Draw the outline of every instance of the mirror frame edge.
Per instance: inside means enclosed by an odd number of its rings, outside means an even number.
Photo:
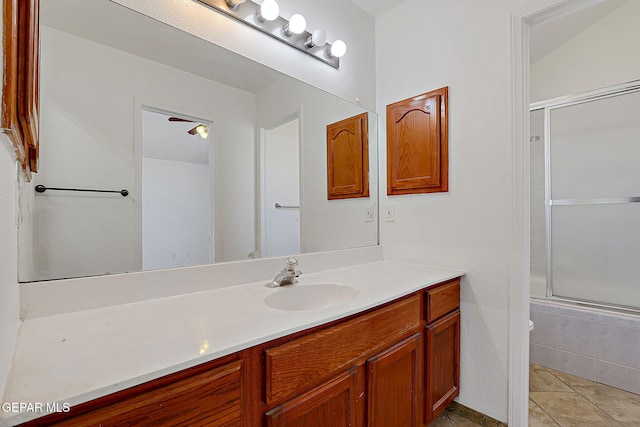
[[[39,115],[39,0],[3,0],[3,62],[2,105],[1,126],[3,131],[12,143],[17,161],[21,163],[23,172],[27,181],[31,180],[32,172],[38,172],[39,139],[38,129]]]

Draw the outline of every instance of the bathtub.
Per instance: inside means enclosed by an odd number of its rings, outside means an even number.
[[[575,304],[562,302],[548,298],[540,298],[532,297],[530,304],[530,318],[535,326],[530,335],[530,362],[557,370],[562,372],[640,394],[640,316],[623,312],[612,311]],[[532,276],[532,296],[534,287]]]

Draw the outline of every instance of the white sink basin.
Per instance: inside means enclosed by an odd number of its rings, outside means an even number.
[[[266,297],[264,301],[269,306],[276,309],[285,310],[298,311],[323,308],[334,306],[354,298],[359,294],[358,290],[349,286],[334,284],[309,284],[299,285],[296,284],[284,286],[278,289],[272,294]]]

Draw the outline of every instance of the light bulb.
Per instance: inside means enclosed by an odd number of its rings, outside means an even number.
[[[312,47],[317,47],[315,46],[322,47],[326,42],[327,36],[325,31],[321,29],[316,29],[312,34],[307,40],[306,45],[311,48]]]
[[[208,136],[208,130],[206,125],[200,124],[202,125],[197,126],[196,129],[197,133],[199,134],[201,138],[206,139]]]
[[[272,21],[278,18],[279,14],[279,6],[275,0],[264,0],[259,9],[257,15],[258,20],[262,22],[267,21]]]
[[[336,40],[332,45],[330,51],[330,56],[339,58],[345,55],[347,48],[347,47],[344,41],[340,40]]]
[[[240,5],[246,1],[247,0],[225,0],[225,2],[230,9],[232,10],[236,10]]]
[[[290,36],[293,34],[300,34],[304,32],[306,28],[306,19],[300,13],[292,15],[290,20],[284,27],[284,31],[285,35]]]

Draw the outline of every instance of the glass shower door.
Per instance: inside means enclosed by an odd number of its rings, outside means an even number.
[[[635,91],[569,103],[546,108],[547,187],[546,202],[548,232],[548,278],[553,296],[612,305],[640,308],[640,114],[640,92]]]

